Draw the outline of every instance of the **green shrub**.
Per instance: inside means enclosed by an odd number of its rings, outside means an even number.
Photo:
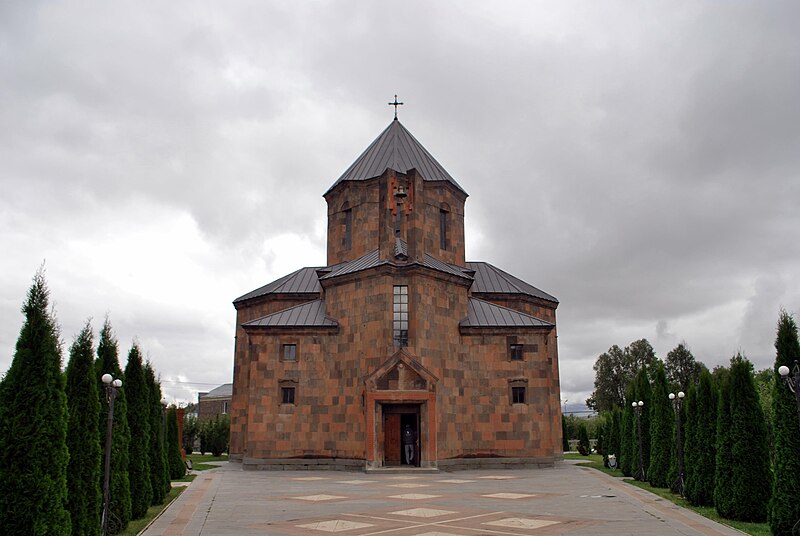
[[[230,426],[229,416],[227,414],[217,416],[213,419],[205,421],[200,425],[200,431],[201,453],[210,452],[215,456],[219,456],[228,449]]]

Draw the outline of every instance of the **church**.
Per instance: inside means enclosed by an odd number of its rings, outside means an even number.
[[[379,471],[400,468],[431,471],[482,467],[505,468],[548,466],[562,457],[560,397],[555,297],[489,263],[466,261],[464,229],[466,191],[398,120],[394,119],[323,195],[327,203],[327,261],[324,266],[304,267],[239,297],[233,303],[237,313],[231,415],[230,460],[242,463],[245,469],[333,469]]]

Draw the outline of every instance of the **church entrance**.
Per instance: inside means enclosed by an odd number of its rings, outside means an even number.
[[[420,404],[383,404],[384,427],[383,448],[384,456],[384,466],[420,466],[420,456],[422,440],[420,436]]]

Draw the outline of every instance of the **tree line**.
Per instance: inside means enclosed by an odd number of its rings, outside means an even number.
[[[70,346],[67,368],[62,372],[62,347],[60,328],[49,304],[49,291],[41,268],[35,276],[22,308],[24,319],[11,365],[0,384],[0,526],[6,534],[101,535],[103,467],[107,428],[108,399],[102,376],[107,373],[123,381],[114,405],[111,451],[109,533],[118,533],[126,528],[130,520],[143,518],[150,506],[162,504],[171,487],[170,481],[186,474],[177,437],[177,420],[175,408],[171,407],[165,419],[160,384],[151,363],[142,361],[142,353],[137,343],[131,345],[124,373],[119,364],[119,346],[108,318],[104,322],[96,349],[91,322],[87,321]]]
[[[739,352],[733,356],[728,367],[717,367],[712,371],[694,358],[684,342],[672,350],[662,362],[644,338],[623,349],[615,345],[597,358],[595,389],[587,404],[601,413],[592,425],[596,431],[597,447],[608,467],[609,455],[614,455],[622,474],[651,483],[653,487],[679,489],[678,484],[676,412],[680,411],[682,430],[681,445],[684,456],[684,495],[692,505],[713,506],[723,518],[756,522],[768,522],[773,534],[789,536],[800,517],[800,427],[794,399],[778,373],[780,365],[791,366],[800,356],[797,325],[791,315],[782,311],[777,326],[775,363],[772,368],[756,373],[751,362]],[[686,394],[679,410],[673,405],[668,393]],[[575,425],[563,419],[563,432],[574,434]],[[579,424],[578,431],[583,443],[586,424]],[[638,420],[634,404],[642,404]],[[640,445],[639,426],[641,430],[641,468],[639,451]]]

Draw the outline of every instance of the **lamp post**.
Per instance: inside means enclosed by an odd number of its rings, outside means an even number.
[[[161,399],[162,411],[162,421],[161,440],[162,450],[166,453],[166,424],[167,406],[167,402],[166,398]]]
[[[800,365],[796,359],[791,374],[788,366],[783,365],[779,367],[778,372],[790,390],[795,396],[797,405],[798,415],[798,419],[800,419]]]
[[[682,401],[685,395],[684,392],[680,391],[675,396],[675,393],[670,393],[669,398],[672,402],[675,410],[676,418],[676,436],[677,450],[678,472],[676,483],[676,487],[679,495],[683,498],[685,489],[685,483],[683,461],[682,426],[681,425],[681,413]]]
[[[105,388],[108,405],[107,428],[106,432],[105,453],[104,474],[102,524],[102,535],[107,536],[108,532],[110,493],[110,470],[113,422],[113,418],[114,402],[118,394],[118,390],[122,385],[121,379],[114,379],[111,374],[105,373],[101,378]]]
[[[639,464],[637,472],[634,478],[641,481],[645,479],[643,464],[643,450],[642,443],[641,420],[640,416],[645,402],[641,401],[631,403],[636,415],[637,424],[638,446]]]

